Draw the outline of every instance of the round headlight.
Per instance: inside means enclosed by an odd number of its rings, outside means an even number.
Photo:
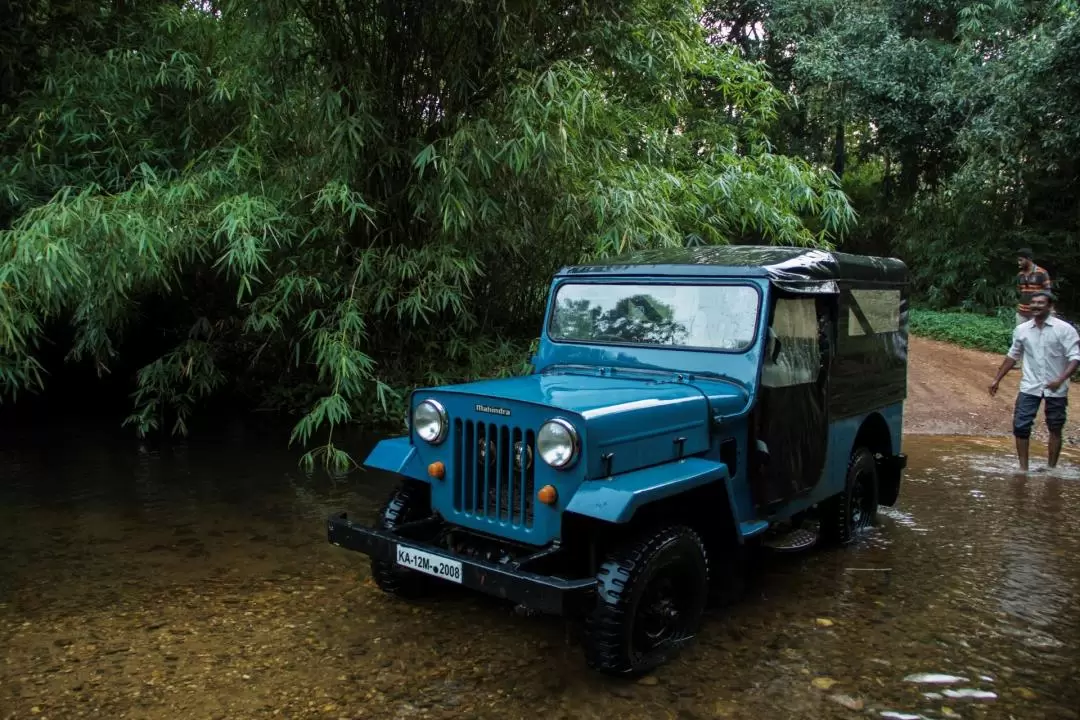
[[[545,462],[555,468],[562,469],[570,467],[577,458],[579,447],[579,441],[578,434],[571,423],[561,418],[556,418],[545,423],[541,427],[537,435],[536,445],[538,453]]]
[[[428,443],[435,444],[442,442],[446,435],[448,427],[448,418],[445,408],[435,400],[424,400],[413,410],[413,426],[418,436]]]

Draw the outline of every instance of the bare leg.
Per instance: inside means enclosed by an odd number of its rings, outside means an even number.
[[[1061,431],[1054,432],[1050,430],[1049,434],[1048,453],[1048,466],[1051,470],[1056,467],[1062,447],[1062,435]]]
[[[1026,472],[1029,470],[1029,450],[1030,440],[1027,438],[1022,438],[1016,437],[1016,446],[1019,463],[1021,471]]]

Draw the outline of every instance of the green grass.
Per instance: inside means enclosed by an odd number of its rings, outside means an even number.
[[[961,311],[938,311],[922,309],[912,309],[909,313],[909,331],[913,335],[946,342],[960,346],[989,352],[1003,354],[1008,351],[1011,342],[1013,327],[1013,315],[991,316]]]

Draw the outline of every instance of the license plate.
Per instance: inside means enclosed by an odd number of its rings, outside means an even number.
[[[460,584],[462,580],[462,564],[457,561],[450,560],[406,546],[398,545],[396,549],[396,560],[397,564],[443,579]]]

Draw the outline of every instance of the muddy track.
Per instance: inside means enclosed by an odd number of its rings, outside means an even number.
[[[980,352],[918,337],[910,337],[909,349],[908,396],[905,412],[905,433],[924,435],[998,436],[1011,434],[1012,407],[1019,387],[1020,369],[1013,370],[1002,382],[997,397],[991,398],[987,390],[1004,355]],[[1075,418],[1070,418],[1065,431],[1068,444],[1080,444],[1080,427]],[[1045,438],[1044,415],[1040,409],[1034,435],[1037,441]]]

